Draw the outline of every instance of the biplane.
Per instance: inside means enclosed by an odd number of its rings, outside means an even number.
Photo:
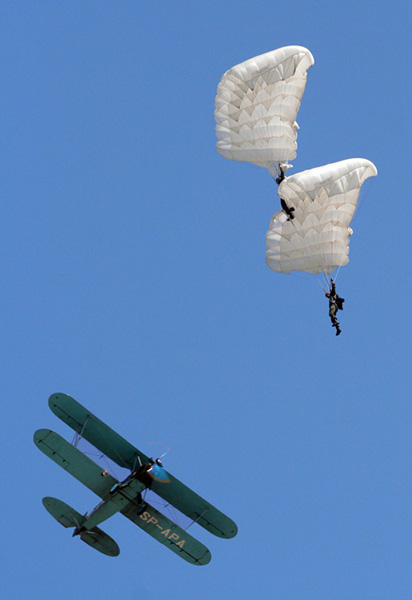
[[[101,498],[101,502],[88,514],[82,515],[60,500],[49,497],[43,498],[43,503],[48,512],[64,527],[74,527],[73,534],[95,549],[109,556],[117,556],[120,551],[116,542],[97,526],[104,521],[119,512],[161,543],[190,563],[203,566],[211,561],[211,553],[205,546],[146,501],[146,491],[151,490],[191,520],[215,535],[224,538],[233,538],[237,533],[237,526],[233,521],[165,470],[160,459],[153,460],[137,449],[70,396],[60,393],[50,395],[49,406],[54,414],[75,431],[75,437],[72,445],[58,434],[48,429],[38,429],[34,435],[34,442],[40,450]],[[77,444],[82,437],[107,457],[121,467],[127,468],[131,473],[121,482],[78,449]]]

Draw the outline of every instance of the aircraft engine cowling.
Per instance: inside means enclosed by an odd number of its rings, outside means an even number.
[[[160,462],[156,461],[147,471],[147,475],[154,480],[160,483],[169,483],[170,479],[168,473],[163,467]]]

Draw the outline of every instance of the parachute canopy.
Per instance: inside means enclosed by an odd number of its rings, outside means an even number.
[[[216,133],[218,138],[217,149],[222,156],[231,160],[246,161],[268,168],[279,162],[286,162],[295,158],[297,146],[296,140],[298,127],[296,119],[306,84],[307,71],[314,63],[314,59],[309,50],[300,46],[287,46],[258,56],[233,67],[224,74],[218,86],[215,104]]]
[[[266,262],[271,269],[278,272],[289,273],[295,269],[315,274],[322,273],[330,274],[336,267],[346,265],[349,261],[349,238],[352,232],[349,226],[355,210],[362,184],[367,178],[378,175],[374,164],[368,160],[360,158],[353,158],[315,168],[298,173],[286,178],[279,186],[279,194],[289,208],[294,207],[293,219],[288,221],[285,211],[279,211],[272,218],[269,230],[266,235]]]

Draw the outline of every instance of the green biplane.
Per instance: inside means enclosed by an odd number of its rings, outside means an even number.
[[[120,551],[116,542],[100,529],[98,525],[119,511],[143,530],[187,561],[196,565],[205,565],[211,561],[211,553],[206,547],[171,520],[146,502],[144,491],[150,489],[182,513],[215,535],[224,538],[233,538],[237,532],[237,526],[233,521],[178,480],[164,469],[160,459],[153,460],[138,450],[71,397],[60,393],[49,397],[49,406],[53,412],[76,432],[75,443],[82,437],[115,463],[130,470],[129,476],[123,481],[118,481],[110,474],[58,434],[48,429],[36,430],[33,440],[39,449],[100,497],[102,500],[90,514],[82,515],[60,500],[49,497],[43,498],[43,504],[50,514],[65,527],[74,527],[73,536],[79,535],[83,541],[106,555],[117,556]]]

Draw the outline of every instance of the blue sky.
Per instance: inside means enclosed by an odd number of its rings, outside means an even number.
[[[3,451],[3,589],[7,597],[41,599],[140,597],[150,600],[278,598],[282,600],[409,600],[412,593],[412,550],[410,266],[410,33],[412,21],[409,1],[377,2],[175,2],[3,2],[1,10],[2,93],[0,102],[2,153],[1,203]],[[380,176],[365,183],[351,241],[350,264],[339,272],[338,292],[346,298],[341,337],[336,338],[329,322],[326,301],[315,277],[277,275],[264,264],[265,234],[271,217],[280,207],[275,184],[264,169],[225,160],[215,151],[214,97],[220,76],[231,66],[258,54],[292,43],[308,47],[315,57],[299,115],[298,153],[293,172],[351,157],[364,157],[375,162]],[[59,527],[41,506],[42,496],[56,496],[83,513],[99,500],[35,449],[31,438],[35,429],[48,426],[71,440],[71,432],[48,410],[47,397],[58,390],[72,395],[144,452],[152,455],[155,441],[170,447],[165,468],[238,522],[239,534],[234,540],[220,540],[195,525],[190,531],[212,550],[212,563],[199,569],[185,563],[118,515],[101,527],[118,542],[122,553],[116,560],[102,556]]]

